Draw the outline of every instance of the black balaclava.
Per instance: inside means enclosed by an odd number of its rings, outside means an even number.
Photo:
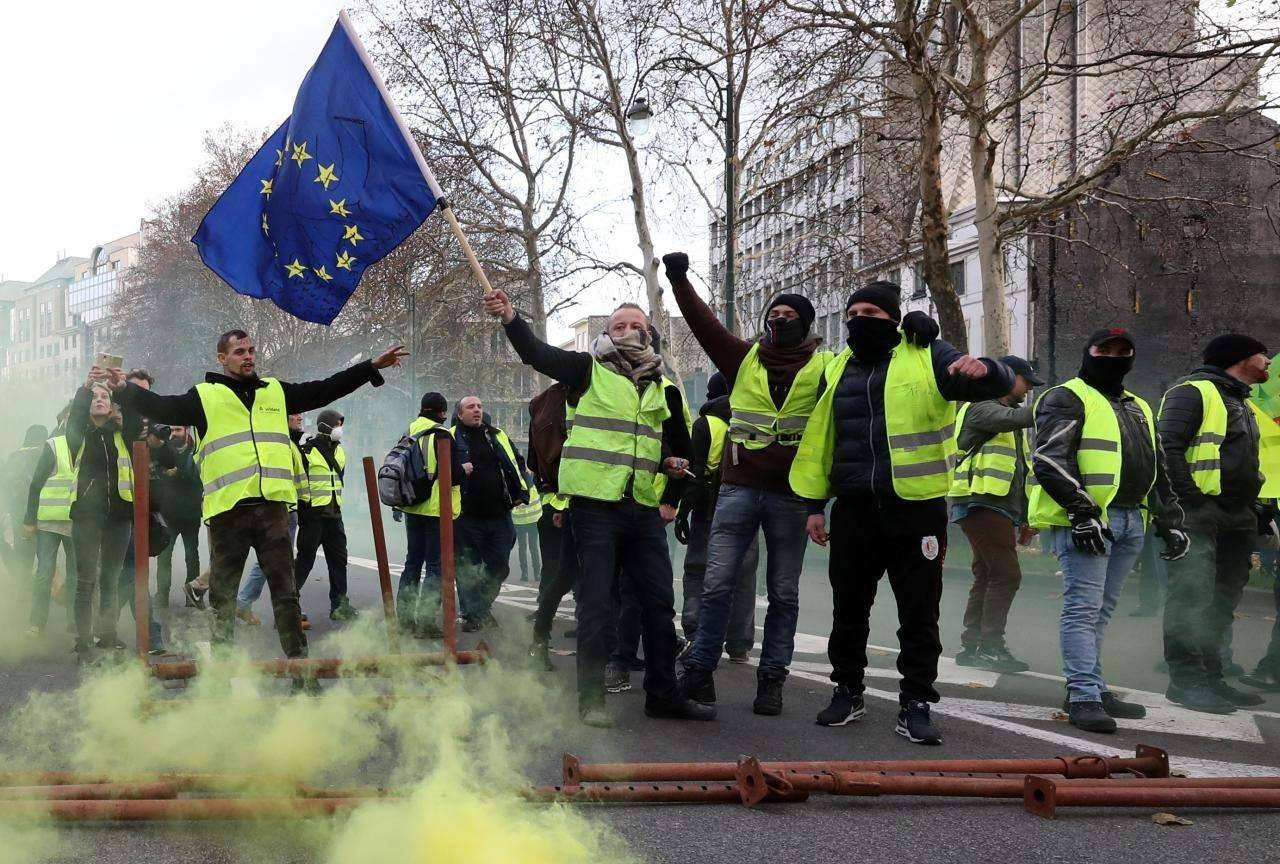
[[[1124,393],[1124,379],[1132,368],[1135,360],[1134,355],[1123,357],[1093,356],[1090,352],[1091,348],[1108,341],[1118,339],[1128,342],[1130,346],[1136,348],[1132,335],[1124,328],[1113,328],[1096,331],[1085,344],[1079,377],[1092,387],[1112,398],[1117,398]]]
[[[856,303],[863,302],[872,304],[889,314],[889,319],[867,316],[855,316],[846,320],[849,344],[857,362],[878,362],[888,355],[901,339],[899,331],[901,315],[899,286],[885,281],[875,281],[853,292],[846,302],[846,311]]]
[[[797,312],[799,318],[766,320],[765,325],[765,337],[772,346],[782,349],[792,348],[802,343],[808,335],[816,315],[814,308],[809,300],[802,295],[790,293],[784,293],[776,296],[770,303],[766,310],[766,314],[775,307],[781,305],[789,306]]]

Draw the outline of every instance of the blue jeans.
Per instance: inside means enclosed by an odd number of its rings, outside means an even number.
[[[47,623],[50,605],[52,581],[56,567],[58,551],[61,546],[65,555],[67,612],[68,622],[73,621],[76,577],[76,562],[70,536],[50,531],[38,530],[35,539],[37,562],[33,584],[33,595],[30,624],[43,630]]]
[[[441,549],[438,517],[409,513],[404,513],[404,521],[406,530],[407,550],[406,560],[399,582],[396,601],[397,615],[402,627],[409,628],[425,626],[429,620],[434,620],[435,610],[441,603]]]
[[[745,555],[762,528],[765,540],[768,607],[764,624],[759,672],[760,677],[786,677],[793,653],[799,606],[799,582],[806,543],[807,502],[797,496],[732,484],[721,485],[711,528],[695,645],[685,663],[686,667],[710,671],[716,668],[725,643],[734,594]]]
[[[266,577],[257,559],[243,583],[237,597],[237,608],[247,610],[259,599],[266,584]],[[292,544],[296,536],[298,525],[297,511],[290,511],[288,515],[290,540]]]
[[[1053,547],[1063,572],[1063,607],[1060,620],[1060,638],[1064,669],[1071,702],[1099,701],[1102,693],[1108,689],[1102,674],[1100,658],[1105,630],[1118,602],[1125,580],[1142,550],[1145,532],[1141,512],[1136,508],[1112,508],[1109,512],[1109,526],[1114,538],[1106,555],[1093,555],[1077,550],[1072,541],[1070,528],[1056,527],[1052,530]]]

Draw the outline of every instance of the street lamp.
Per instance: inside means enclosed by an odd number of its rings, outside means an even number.
[[[723,285],[724,303],[723,323],[729,331],[736,334],[735,269],[736,221],[735,186],[736,134],[732,95],[719,76],[708,66],[686,56],[676,55],[660,59],[647,68],[637,79],[635,90],[641,93],[645,77],[660,67],[670,67],[684,73],[704,73],[716,89],[718,99],[717,110],[717,122],[722,124],[725,156],[724,173],[725,217],[725,268]],[[625,116],[635,135],[644,135],[650,126],[653,110],[644,96],[635,96]]]

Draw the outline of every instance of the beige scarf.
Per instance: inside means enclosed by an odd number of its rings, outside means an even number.
[[[631,379],[639,388],[651,381],[659,380],[663,373],[663,359],[653,349],[649,334],[640,330],[635,330],[622,337],[613,338],[607,333],[600,334],[592,343],[591,352],[598,362],[615,372]]]

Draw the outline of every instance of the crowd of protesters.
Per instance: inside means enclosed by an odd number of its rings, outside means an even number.
[[[1163,630],[1169,701],[1195,711],[1223,714],[1262,703],[1261,691],[1280,691],[1280,631],[1259,665],[1232,686],[1231,627],[1257,549],[1275,548],[1280,490],[1280,427],[1249,397],[1268,377],[1267,347],[1252,337],[1227,333],[1206,344],[1202,365],[1175,384],[1156,408],[1124,387],[1139,345],[1125,329],[1100,329],[1084,343],[1079,375],[1052,387],[1021,357],[974,358],[941,340],[937,323],[921,313],[902,314],[898,285],[873,281],[847,298],[847,346],[831,351],[813,334],[814,306],[802,294],[780,293],[766,308],[760,337],[744,340],[722,325],[689,283],[686,255],[663,258],[676,303],[716,369],[696,416],[669,375],[657,333],[641,307],[623,303],[585,351],[562,350],[542,341],[500,290],[483,299],[521,360],[555,383],[531,402],[527,454],[487,414],[480,396],[425,393],[405,433],[424,487],[396,508],[408,542],[395,603],[402,630],[421,639],[440,639],[442,495],[448,494],[457,557],[459,610],[464,633],[498,627],[493,609],[517,548],[521,581],[538,582],[530,656],[536,668],[552,669],[549,645],[556,609],[571,590],[576,598],[577,708],[585,725],[609,727],[605,695],[630,689],[630,672],[644,670],[645,712],[652,717],[706,721],[716,718],[715,674],[722,655],[745,664],[756,646],[757,568],[763,557],[765,602],[753,712],[778,716],[795,647],[804,559],[809,542],[830,549],[832,695],[815,722],[839,727],[863,718],[870,616],[881,576],[887,574],[898,617],[900,696],[894,730],[914,744],[942,743],[929,707],[938,701],[939,621],[949,522],[956,524],[971,548],[973,574],[955,663],[1011,675],[1030,668],[1005,642],[1009,616],[1022,579],[1019,550],[1037,535],[1057,560],[1063,590],[1059,632],[1067,717],[1078,729],[1106,733],[1146,712],[1109,688],[1099,656],[1126,579],[1146,547],[1144,576],[1161,564],[1167,585]],[[235,624],[259,625],[251,606],[268,587],[276,629],[287,657],[306,657],[308,624],[298,602],[319,551],[325,553],[331,620],[353,620],[343,509],[345,416],[328,406],[400,363],[399,347],[319,381],[294,385],[258,375],[252,337],[233,329],[216,343],[217,371],[182,395],[159,396],[148,372],[94,367],[51,431],[34,425],[5,468],[15,535],[6,563],[31,579],[31,633],[47,627],[58,553],[63,552],[69,628],[82,663],[124,646],[116,634],[119,612],[133,601],[133,441],[146,441],[158,570],[153,608],[169,606],[175,547],[184,549],[182,592],[189,607],[212,606],[214,646],[231,641]],[[667,538],[670,524],[685,554],[677,635],[674,573]],[[435,442],[451,440],[453,488],[441,492]],[[152,653],[164,652],[163,633],[153,614],[149,623]],[[203,576],[199,547],[203,526],[212,559]],[[297,692],[318,693],[315,679],[298,678]],[[304,438],[304,413],[315,410],[315,433]]]

